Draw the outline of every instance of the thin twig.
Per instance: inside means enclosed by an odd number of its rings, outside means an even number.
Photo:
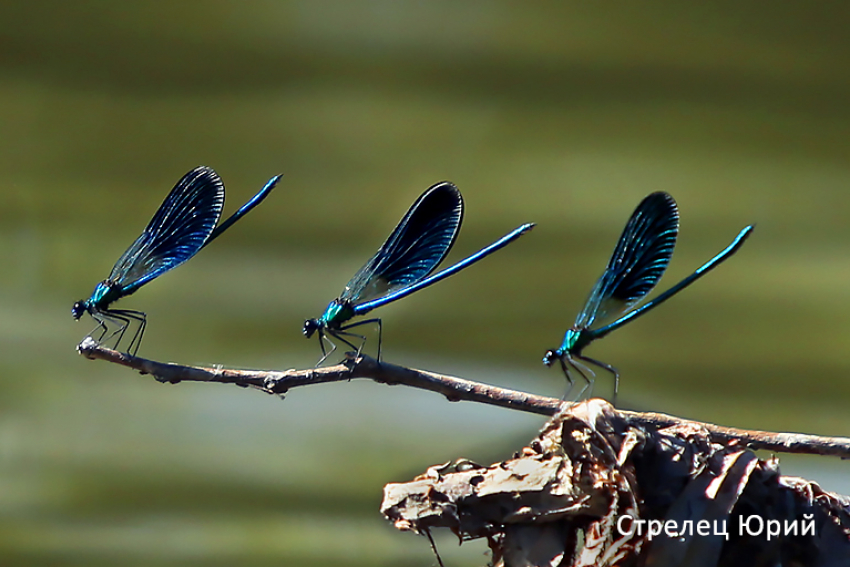
[[[470,401],[550,416],[555,414],[565,402],[550,397],[540,396],[378,361],[366,356],[347,359],[340,365],[305,370],[267,371],[196,367],[153,361],[102,347],[88,337],[78,347],[78,353],[90,359],[99,359],[122,365],[153,376],[160,382],[177,383],[186,381],[222,383],[254,388],[270,394],[282,395],[292,388],[314,384],[347,381],[356,378],[364,378],[390,385],[399,384],[443,394],[448,401]],[[646,413],[618,410],[632,424],[659,429],[675,426],[693,426],[706,428],[714,442],[725,444],[736,443],[751,448],[787,453],[812,454],[850,458],[850,438],[828,437],[794,433],[781,433],[739,429],[685,419],[659,413]]]

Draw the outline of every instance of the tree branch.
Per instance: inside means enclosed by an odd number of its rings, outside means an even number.
[[[350,355],[340,365],[304,370],[266,371],[195,367],[154,361],[123,353],[100,346],[92,338],[86,338],[77,347],[79,353],[86,358],[103,360],[131,368],[165,383],[194,382],[214,382],[254,388],[270,394],[282,395],[293,388],[315,384],[345,381],[357,378],[364,378],[390,385],[403,385],[439,393],[449,401],[470,401],[543,415],[552,416],[567,402],[544,396],[540,396],[378,361],[364,355],[355,359]],[[791,433],[782,433],[740,429],[689,420],[659,413],[642,413],[616,409],[628,424],[658,430],[670,427],[694,426],[707,428],[713,442],[725,445],[737,443],[743,447],[781,452],[823,455],[850,458],[850,439]]]

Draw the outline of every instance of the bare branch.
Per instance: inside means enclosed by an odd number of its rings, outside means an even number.
[[[102,347],[89,337],[78,345],[78,353],[90,359],[99,359],[122,365],[153,376],[160,382],[177,383],[186,381],[222,383],[254,388],[270,394],[282,395],[292,388],[314,384],[347,381],[357,378],[364,378],[390,385],[404,385],[441,394],[449,401],[470,401],[548,416],[554,415],[566,402],[556,399],[493,386],[463,379],[404,367],[362,356],[355,359],[350,356],[340,365],[305,370],[267,371],[196,367],[153,361]],[[698,427],[707,429],[713,442],[728,445],[738,443],[742,448],[761,449],[779,452],[824,455],[850,458],[850,439],[791,433],[780,433],[738,429],[684,419],[660,413],[642,413],[623,410],[616,410],[629,424],[659,430],[671,427]]]
[[[102,347],[88,337],[78,347],[78,352],[87,358],[104,360],[125,366],[153,376],[160,382],[177,383],[187,381],[225,383],[255,388],[271,394],[284,394],[292,388],[314,384],[347,381],[357,378],[365,378],[390,385],[403,385],[435,392],[443,395],[450,401],[470,401],[510,408],[542,415],[554,415],[562,402],[556,399],[515,391],[439,374],[402,367],[385,362],[379,363],[366,355],[355,359],[349,358],[340,365],[305,370],[265,371],[196,367],[153,361]]]

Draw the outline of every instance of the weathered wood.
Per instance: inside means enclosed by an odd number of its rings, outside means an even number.
[[[823,491],[816,483],[780,475],[777,459],[763,460],[737,442],[717,443],[706,428],[686,422],[665,428],[645,427],[601,400],[567,405],[545,426],[539,436],[510,459],[485,467],[462,460],[433,467],[409,483],[386,485],[381,512],[399,529],[420,532],[447,527],[462,539],[487,537],[494,555],[494,566],[620,566],[693,567],[783,565],[828,566],[850,565],[850,499]],[[762,525],[762,535],[748,535]],[[781,532],[768,536],[767,528]]]

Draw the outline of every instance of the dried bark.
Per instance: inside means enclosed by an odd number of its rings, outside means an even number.
[[[440,527],[450,528],[461,540],[488,537],[496,566],[622,566],[689,567],[794,565],[799,566],[850,566],[850,499],[823,491],[816,483],[780,475],[777,459],[762,460],[738,442],[717,443],[706,428],[692,422],[663,427],[635,423],[605,402],[597,399],[578,404],[566,404],[533,441],[509,460],[486,467],[462,460],[433,467],[409,483],[386,485],[381,511],[398,529],[423,532]],[[633,528],[641,522],[654,521],[669,528],[653,535]],[[769,537],[765,529],[757,536],[758,522],[740,524],[753,516],[781,532]],[[617,523],[626,515],[638,522]]]
[[[641,413],[618,410],[600,399],[572,405],[557,400],[351,355],[337,366],[304,370],[266,371],[193,367],[150,360],[110,350],[87,338],[77,347],[81,355],[125,366],[174,384],[185,381],[231,384],[281,396],[295,387],[363,378],[390,385],[404,385],[441,394],[449,401],[468,401],[554,416],[538,437],[510,460],[485,467],[463,460],[432,467],[411,483],[386,485],[382,512],[400,529],[428,533],[431,528],[448,527],[462,539],[487,537],[493,552],[493,564],[506,567],[591,565],[672,567],[759,566],[850,566],[850,499],[823,491],[816,483],[780,475],[777,459],[759,460],[752,449],[850,457],[850,439],[789,433],[744,430],[688,420],[659,413]],[[691,532],[622,530],[617,521],[628,516],[637,522],[691,524]],[[751,535],[738,523],[749,518],[779,526],[779,535]],[[728,536],[715,532],[718,523],[727,527]],[[696,524],[712,526],[706,533],[696,530]]]

